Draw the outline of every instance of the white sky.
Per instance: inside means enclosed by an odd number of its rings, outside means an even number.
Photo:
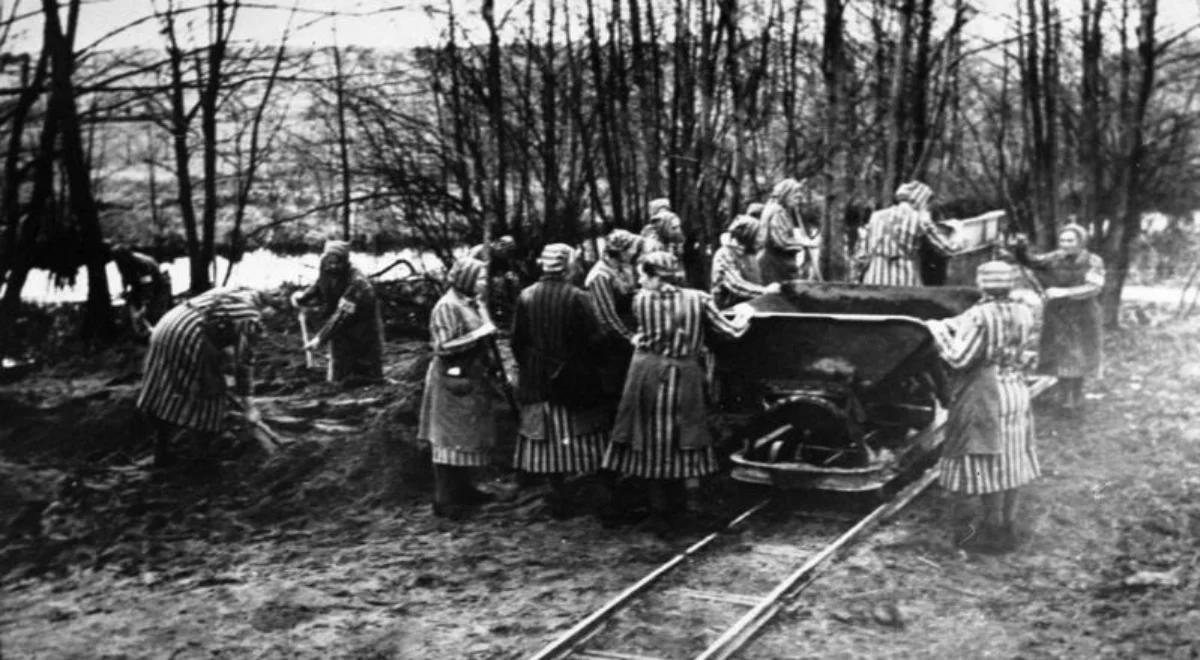
[[[482,38],[482,23],[478,15],[479,0],[242,0],[253,7],[242,8],[235,31],[235,39],[277,43],[285,29],[293,4],[298,9],[289,43],[296,47],[323,46],[333,43],[336,28],[338,44],[403,49],[436,43],[446,27],[445,9],[453,2],[463,25]],[[153,8],[165,9],[169,0],[84,0],[77,43],[81,49],[103,38],[103,49],[158,46],[162,43],[158,22],[153,18],[113,36],[109,34],[124,25],[153,14]],[[1017,0],[973,0],[980,13],[971,23],[968,31],[981,39],[993,39],[1007,32]],[[1159,0],[1159,23],[1162,34],[1169,35],[1200,23],[1200,0]],[[21,33],[13,34],[13,50],[35,50],[40,44],[41,20],[36,17],[22,23]],[[523,0],[495,0],[499,17],[518,7],[511,19],[509,28],[523,27],[527,18]],[[1078,29],[1079,0],[1057,0],[1069,31]],[[39,0],[0,0],[0,8],[7,17],[16,1],[23,12],[37,10]],[[851,15],[870,11],[867,0],[850,0]],[[807,23],[819,38],[818,9],[811,9]],[[179,7],[203,6],[205,0],[174,0]],[[581,14],[585,5],[582,0],[570,2],[573,15]],[[204,16],[200,11],[192,14],[199,30],[203,30]],[[535,0],[538,12],[543,12],[548,0]],[[597,9],[608,7],[610,0],[596,0]],[[1108,0],[1110,11],[1119,6],[1120,0]],[[334,9],[341,14],[335,17],[326,14]]]

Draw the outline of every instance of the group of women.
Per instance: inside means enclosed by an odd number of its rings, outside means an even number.
[[[514,464],[524,472],[549,478],[551,514],[559,518],[573,514],[564,486],[567,474],[602,471],[610,488],[621,477],[639,480],[649,497],[651,517],[663,525],[680,514],[685,506],[684,481],[716,472],[717,460],[706,421],[702,356],[706,332],[734,339],[746,331],[750,321],[745,311],[723,316],[709,293],[684,287],[677,257],[666,250],[643,251],[645,240],[622,229],[608,235],[603,255],[577,287],[577,250],[561,242],[546,245],[539,256],[540,280],[521,291],[515,307],[511,344],[518,368],[515,386],[520,419]],[[487,463],[496,439],[489,374],[496,372],[495,327],[485,321],[477,299],[485,264],[468,256],[452,266],[447,292],[435,305],[430,323],[434,357],[427,372],[419,435],[432,443],[436,482],[434,512],[454,518],[489,496],[470,484],[466,469]],[[620,506],[609,506],[604,519],[618,523],[625,513]]]
[[[513,463],[520,471],[549,480],[551,513],[559,518],[575,514],[565,488],[568,474],[600,471],[610,494],[604,520],[619,523],[626,519],[615,484],[635,483],[648,495],[651,521],[668,525],[686,509],[685,481],[716,472],[717,459],[706,419],[704,362],[707,340],[737,340],[749,329],[750,313],[739,302],[779,290],[781,281],[818,278],[820,238],[798,215],[805,194],[803,185],[789,178],[776,186],[769,201],[732,220],[714,257],[710,292],[685,287],[675,243],[682,231],[661,199],[642,236],[619,228],[606,236],[600,256],[583,278],[576,248],[561,243],[546,244],[539,257],[540,279],[520,292],[513,313],[511,346],[518,367],[514,390],[520,425]],[[1016,542],[1016,490],[1039,474],[1029,396],[1021,370],[1024,350],[1035,331],[1032,308],[1010,296],[1022,267],[1041,287],[1045,303],[1039,369],[1060,378],[1063,404],[1071,410],[1081,405],[1083,378],[1100,374],[1100,312],[1096,296],[1104,280],[1102,261],[1086,249],[1087,231],[1074,223],[1061,228],[1056,251],[1034,256],[1019,242],[1013,255],[1018,266],[998,260],[982,265],[976,276],[983,299],[960,316],[927,323],[943,360],[962,376],[951,408],[941,474],[948,491],[983,497],[984,517],[966,536],[1005,546]],[[470,254],[449,269],[446,291],[431,311],[430,330],[433,355],[426,375],[418,436],[431,442],[435,480],[434,513],[457,518],[493,496],[472,484],[470,468],[490,464],[496,443],[495,388],[501,368],[495,328],[479,301],[489,268]],[[182,430],[216,431],[229,404],[241,405],[252,416],[247,354],[262,329],[263,295],[248,289],[222,289],[203,294],[169,310],[153,328],[139,407],[156,423],[158,459],[167,460],[170,439]],[[864,284],[920,286],[917,252],[923,241],[948,254],[955,249],[954,222],[948,237],[929,217],[932,190],[921,182],[908,182],[897,191],[896,204],[873,215],[860,238],[856,255]],[[373,293],[348,263],[348,245],[328,245],[322,260],[322,281],[296,297],[295,304],[324,300],[334,318],[312,341],[314,347],[346,328],[360,326],[369,355],[345,355],[337,361],[373,377],[379,373],[379,316]],[[227,392],[222,367],[231,361],[239,367],[236,392]]]

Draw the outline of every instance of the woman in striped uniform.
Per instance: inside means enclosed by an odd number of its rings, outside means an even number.
[[[492,392],[487,379],[492,368],[488,342],[494,341],[495,327],[485,322],[476,296],[486,276],[486,264],[470,257],[457,261],[448,273],[448,288],[431,311],[430,328],[433,357],[427,371],[417,438],[431,442],[435,482],[434,515],[456,517],[464,512],[463,506],[489,501],[491,497],[471,485],[470,468],[487,465],[496,434]]]
[[[921,286],[919,255],[922,241],[926,241],[939,253],[949,255],[957,249],[953,239],[945,237],[931,218],[928,207],[933,195],[931,188],[918,180],[902,184],[895,193],[896,204],[872,214],[857,245],[856,260],[861,282],[865,284],[893,286]],[[955,227],[954,221],[948,221],[946,226]]]
[[[637,256],[643,242],[641,238],[624,229],[616,229],[606,237],[602,258],[592,267],[585,280],[585,287],[593,312],[601,327],[602,340],[597,352],[601,355],[599,369],[599,387],[604,399],[609,402],[610,415],[614,412],[621,393],[632,352],[632,301],[636,286],[636,277],[632,265]]]
[[[145,361],[143,383],[136,406],[153,421],[155,428],[155,463],[161,467],[171,461],[170,443],[173,439],[188,431],[198,432],[211,437],[221,430],[228,405],[237,395],[243,398],[238,402],[252,420],[257,417],[257,410],[249,403],[252,387],[252,345],[263,332],[262,322],[265,299],[260,293],[249,290],[216,289],[179,304],[166,313],[153,328]],[[235,394],[227,390],[225,372],[230,365],[234,368]]]
[[[1105,281],[1105,267],[1102,258],[1086,249],[1088,233],[1085,227],[1072,223],[1062,227],[1058,235],[1058,249],[1045,255],[1029,255],[1023,242],[1018,244],[1016,254],[1018,260],[1032,267],[1044,289],[1046,301],[1039,351],[1038,372],[1057,376],[1063,406],[1070,411],[1076,411],[1084,402],[1083,385],[1085,377],[1101,377],[1103,362],[1102,346],[1103,338],[1101,308],[1098,297]]]
[[[776,184],[762,212],[762,231],[765,237],[758,259],[763,282],[768,283],[783,282],[799,279],[819,281],[821,277],[819,268],[821,239],[819,228],[809,228],[800,215],[800,209],[806,193],[805,184],[792,178],[787,178]]]
[[[574,250],[565,243],[546,245],[539,259],[542,275],[540,281],[521,291],[516,304],[512,338],[512,349],[519,366],[517,397],[521,405],[521,425],[513,462],[517,469],[530,473],[547,475],[552,489],[551,516],[561,519],[571,515],[564,487],[565,475],[572,473],[594,472],[599,469],[608,438],[611,422],[601,405],[597,384],[596,367],[591,349],[599,335],[585,292],[570,283],[573,268]]]
[[[734,339],[749,330],[749,317],[740,313],[732,319],[725,318],[713,303],[710,293],[679,287],[679,262],[667,252],[652,252],[639,262],[639,291],[633,303],[637,332],[633,340],[636,350],[624,387],[610,446],[604,460],[605,467],[626,475],[648,480],[653,515],[661,522],[677,513],[684,503],[684,480],[713,473],[719,469],[707,423],[704,396],[704,373],[699,357],[706,329]]]
[[[960,372],[960,388],[951,404],[940,465],[942,486],[949,491],[969,496],[982,495],[984,510],[982,532],[977,536],[972,532],[959,540],[975,542],[997,549],[1010,549],[1016,545],[1015,518],[1019,488],[1037,478],[1040,472],[1035,446],[1034,425],[1029,392],[1022,369],[1022,353],[1031,340],[1035,322],[1030,307],[1009,297],[1016,278],[1012,265],[994,260],[977,268],[977,283],[984,295],[982,300],[962,314],[951,319],[927,322],[941,357],[951,367]]]
[[[736,217],[726,234],[721,234],[722,246],[713,254],[711,282],[713,298],[718,307],[724,308],[764,294],[779,292],[779,282],[763,285],[757,261],[753,258],[760,229],[759,221],[747,215]]]

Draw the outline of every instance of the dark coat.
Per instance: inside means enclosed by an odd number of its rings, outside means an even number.
[[[516,305],[512,333],[512,348],[519,370],[517,397],[521,403],[548,402],[572,406],[584,406],[596,403],[600,393],[598,377],[599,368],[596,347],[600,337],[600,328],[584,291],[561,279],[544,278],[520,292]]]

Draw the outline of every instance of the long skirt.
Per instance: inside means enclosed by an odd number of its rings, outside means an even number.
[[[968,495],[977,495],[1005,491],[1025,485],[1041,475],[1035,444],[1034,423],[1029,393],[1021,373],[1012,371],[995,376],[995,388],[970,388],[955,402],[947,426],[947,438],[939,464],[941,486],[947,490]],[[975,419],[963,424],[955,424],[964,408],[987,412],[988,419]]]
[[[219,355],[204,335],[202,313],[185,305],[179,305],[166,313],[153,328],[145,361],[143,381],[136,407],[158,420],[197,431],[215,432],[220,430],[226,411],[227,402]]]
[[[1065,378],[1100,377],[1102,373],[1102,320],[1100,306],[1097,297],[1084,300],[1053,300],[1048,302],[1045,308],[1039,353],[1038,372]]]
[[[496,429],[491,390],[487,382],[483,365],[476,361],[461,366],[457,375],[448,374],[449,365],[441,356],[435,356],[430,363],[425,383],[417,438],[431,442],[433,452],[433,462],[447,465],[472,466],[487,465],[489,452],[495,441]]]
[[[703,387],[704,372],[696,358],[675,360],[640,350],[632,361],[613,431],[612,443],[604,458],[604,466],[630,476],[657,479],[672,479],[696,477],[716,472],[718,468],[705,413]]]
[[[514,464],[517,469],[533,473],[552,474],[592,472],[600,468],[609,437],[606,421],[608,416],[603,409],[575,410],[553,403],[534,403],[524,407],[521,412],[521,430],[515,450]]]

